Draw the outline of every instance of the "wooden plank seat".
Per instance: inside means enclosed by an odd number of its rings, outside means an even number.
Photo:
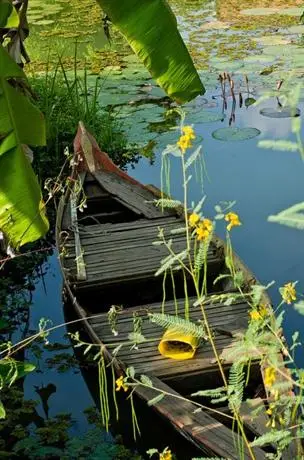
[[[119,314],[117,322],[118,336],[113,336],[106,313],[89,319],[89,324],[105,345],[109,344],[113,347],[123,342],[128,342],[128,336],[133,330],[133,319],[134,313],[142,318],[142,333],[147,340],[138,345],[138,349],[131,348],[130,342],[122,347],[119,352],[119,358],[127,366],[134,366],[137,372],[153,375],[166,381],[176,381],[180,378],[190,377],[196,374],[202,375],[217,371],[218,369],[210,342],[202,342],[193,359],[186,361],[168,359],[160,355],[157,348],[164,330],[150,321],[147,316],[147,312],[161,312],[161,303],[148,306],[134,307],[124,310]],[[214,330],[216,346],[219,354],[223,359],[223,364],[230,367],[231,361],[225,358],[227,351],[237,340],[237,336],[245,330],[248,322],[248,304],[243,301],[229,305],[225,305],[221,302],[212,303],[209,298],[205,303],[206,313],[211,326]],[[194,307],[193,304],[196,299],[192,298],[190,302],[190,319],[196,322],[202,319],[202,312],[199,306]],[[176,304],[173,300],[165,303],[164,308],[166,314],[176,314]],[[183,312],[183,298],[178,303],[179,314]]]
[[[152,278],[159,267],[162,259],[169,255],[168,249],[163,245],[152,245],[158,238],[159,229],[163,227],[166,240],[173,239],[172,248],[177,254],[186,248],[186,238],[184,233],[175,234],[170,232],[183,227],[183,219],[172,216],[152,220],[142,219],[127,223],[112,224],[108,223],[79,227],[80,243],[87,276],[85,281],[76,281],[76,289],[82,289],[96,286],[101,287],[129,281]],[[76,268],[74,234],[72,233],[65,243],[67,253],[64,259],[64,265],[71,278],[76,278]],[[217,274],[223,263],[223,256],[221,251],[211,242],[208,252],[208,275]]]
[[[228,428],[222,423],[214,417],[214,413],[205,410],[197,411],[197,406],[189,400],[182,399],[179,394],[165,383],[154,376],[150,376],[150,379],[154,388],[143,387],[139,386],[136,393],[145,400],[150,400],[160,393],[154,389],[155,387],[165,393],[164,398],[154,406],[164,419],[169,420],[179,433],[200,449],[203,454],[209,457],[236,460],[240,460],[240,453],[237,446],[240,446],[242,442],[239,435]],[[252,448],[255,460],[262,460],[266,458],[265,452],[259,447]],[[248,451],[245,446],[242,458],[248,460],[252,459]]]

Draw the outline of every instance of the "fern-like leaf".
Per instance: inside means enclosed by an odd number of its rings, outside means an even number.
[[[165,329],[172,328],[183,333],[191,335],[200,338],[207,339],[207,335],[205,329],[202,325],[198,325],[192,322],[176,316],[157,313],[149,313],[148,315],[150,320],[154,323],[164,328]]]
[[[299,151],[299,145],[296,143],[291,141],[285,140],[262,140],[258,142],[258,147],[280,151],[286,151],[295,152]]]
[[[256,446],[263,446],[267,444],[274,444],[280,442],[284,440],[285,441],[289,439],[291,440],[292,438],[291,433],[287,430],[274,430],[264,434],[256,439],[251,443],[251,446],[255,447]]]
[[[271,222],[278,223],[284,225],[301,230],[304,230],[304,202],[301,202],[281,212],[276,215],[272,215],[268,217],[268,221]]]
[[[181,206],[182,206],[182,203],[178,200],[174,200],[166,198],[162,198],[154,201],[156,207],[167,208],[171,209],[174,208]]]
[[[221,397],[223,396],[223,392],[226,392],[226,388],[224,387],[218,387],[220,388],[213,389],[201,390],[190,395],[194,397],[196,396],[203,397]]]
[[[245,380],[244,363],[236,363],[238,364],[233,363],[230,370],[229,377],[228,392],[229,408],[234,412],[238,412],[242,403],[243,399],[243,395],[245,386]]]
[[[155,276],[158,276],[163,273],[171,267],[176,263],[185,259],[188,253],[187,248],[179,253],[174,255],[175,256],[169,256],[163,260],[162,259],[162,264],[155,274]]]

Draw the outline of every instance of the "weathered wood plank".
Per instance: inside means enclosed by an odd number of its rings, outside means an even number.
[[[126,207],[140,215],[144,215],[148,219],[158,218],[162,215],[172,215],[174,212],[166,210],[162,211],[153,204],[155,197],[151,192],[138,185],[129,183],[125,180],[115,174],[104,171],[95,171],[94,176],[101,186],[109,193],[114,196]]]
[[[158,226],[165,227],[172,222],[174,223],[178,223],[182,225],[184,221],[178,216],[162,216],[155,219],[150,219],[140,218],[136,220],[130,222],[126,222],[114,224],[109,223],[100,225],[88,225],[83,228],[79,227],[83,237],[86,233],[90,237],[92,236],[102,234],[106,231],[112,233],[128,230],[137,229],[141,229],[149,227],[156,227]]]
[[[158,351],[158,345],[163,333],[162,328],[150,322],[147,316],[147,312],[161,312],[161,303],[156,303],[150,306],[135,307],[124,310],[118,314],[117,323],[118,337],[112,334],[106,313],[96,318],[89,319],[90,324],[96,333],[106,345],[113,347],[122,342],[129,342],[128,336],[133,330],[133,313],[138,314],[142,319],[141,331],[147,341],[138,345],[138,349],[131,349],[131,345],[126,345],[119,351],[119,358],[128,366],[134,366],[138,372],[149,373],[165,379],[178,378],[187,375],[208,373],[217,369],[217,365],[214,359],[214,352],[209,342],[202,342],[193,359],[186,361],[180,361],[170,360],[160,355]],[[222,357],[232,347],[236,340],[235,336],[245,331],[248,320],[248,305],[242,301],[237,302],[231,305],[225,305],[221,302],[212,303],[210,298],[205,301],[205,310],[211,327],[215,333],[215,341],[218,352]],[[194,322],[202,318],[200,306],[192,307],[196,298],[191,298],[190,303],[190,317]],[[165,312],[173,314],[175,309],[174,301],[170,301],[164,304]],[[224,365],[230,365],[231,361],[225,360]]]
[[[167,420],[188,440],[200,448],[205,455],[210,456],[218,456],[235,460],[239,460],[239,454],[236,447],[241,441],[236,433],[234,433],[223,424],[215,419],[212,414],[206,411],[194,412],[197,407],[194,403],[184,399],[175,391],[157,378],[149,375],[154,387],[166,393],[166,396],[155,406],[155,410],[163,416]],[[160,393],[152,388],[138,386],[136,391],[139,396],[147,402],[152,399]],[[256,460],[265,460],[265,452],[258,448],[253,449]],[[250,455],[245,448],[244,453],[244,459],[251,459]]]

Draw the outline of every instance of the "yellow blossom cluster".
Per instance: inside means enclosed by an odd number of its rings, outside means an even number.
[[[182,134],[179,139],[177,143],[177,145],[180,149],[183,154],[185,153],[187,149],[192,147],[192,140],[194,140],[196,136],[194,131],[192,127],[190,126],[185,126],[183,127],[182,128]]]
[[[264,380],[265,386],[271,388],[275,382],[276,380],[276,369],[273,367],[267,367],[265,370]]]
[[[162,453],[159,453],[159,460],[171,460],[173,459],[172,455],[171,450],[166,448]]]
[[[290,304],[294,301],[295,301],[297,297],[296,296],[295,283],[293,283],[289,282],[284,285],[281,292],[283,300],[288,304]]]
[[[212,232],[213,228],[213,224],[211,220],[206,218],[205,218],[201,220],[199,215],[195,213],[192,213],[189,217],[188,221],[191,228],[195,228],[195,231],[197,236],[197,240],[200,241],[204,240],[208,238]]]
[[[125,392],[128,391],[128,387],[124,382],[124,378],[125,377],[121,376],[116,380],[115,384],[116,382],[116,391],[120,391],[122,388]]]
[[[240,219],[239,221],[239,217],[236,213],[232,212],[230,212],[225,215],[225,221],[227,221],[228,222],[227,229],[229,231],[235,226],[240,226],[241,224]]]
[[[268,310],[266,305],[265,304],[261,304],[260,307],[249,312],[249,314],[251,318],[251,320],[256,321],[262,319],[268,315]]]

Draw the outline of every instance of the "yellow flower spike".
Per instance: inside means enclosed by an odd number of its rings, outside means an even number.
[[[195,133],[192,127],[193,126],[184,126],[182,129],[183,134],[187,136],[192,140],[194,140],[196,138]]]
[[[230,231],[234,226],[238,226],[242,225],[239,219],[239,217],[236,213],[230,212],[225,215],[225,220],[230,223],[227,226],[227,230]]]
[[[209,219],[203,219],[199,224],[199,225],[196,231],[197,233],[197,240],[199,240],[199,241],[207,239],[210,235],[212,231],[213,227],[213,224],[211,220]]]
[[[159,453],[159,460],[173,460],[173,459],[172,455],[171,450],[166,448],[162,453]]]
[[[269,387],[272,387],[276,380],[276,372],[275,368],[271,367],[269,367],[265,369],[265,373],[264,380],[265,385]]]
[[[186,135],[182,135],[177,143],[177,145],[184,154],[187,149],[192,147],[191,138],[190,136]]]
[[[267,414],[271,416],[273,412],[271,408],[269,408],[266,412]]]
[[[256,321],[260,319],[261,319],[261,317],[260,313],[256,310],[253,310],[249,312],[249,314],[251,318],[251,320]]]
[[[128,391],[128,387],[124,382],[124,378],[125,377],[121,376],[116,380],[115,384],[116,382],[116,391],[120,391],[122,388],[125,392]]]
[[[198,214],[194,213],[192,213],[189,217],[189,219],[188,219],[190,227],[194,227],[198,224],[200,220],[200,216]]]
[[[295,283],[289,282],[284,285],[281,291],[282,299],[288,304],[290,304],[296,300],[297,298],[296,296]]]

